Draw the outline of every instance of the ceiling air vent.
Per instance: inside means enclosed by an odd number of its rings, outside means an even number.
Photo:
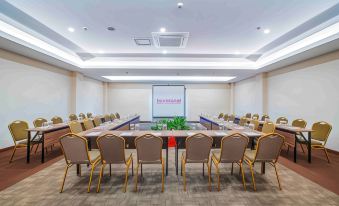
[[[174,48],[185,48],[186,46],[189,35],[189,32],[152,32],[153,41],[155,46],[159,48],[167,47]]]
[[[134,40],[136,44],[136,45],[141,46],[151,46],[152,44],[152,38],[143,38],[135,37]]]

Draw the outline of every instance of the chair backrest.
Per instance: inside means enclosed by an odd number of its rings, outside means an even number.
[[[227,115],[226,113],[223,118],[224,118],[224,121],[228,121],[229,117],[228,113]]]
[[[63,123],[63,119],[62,118],[58,116],[54,116],[51,120],[53,123],[54,124],[58,124]]]
[[[306,127],[307,123],[305,120],[301,119],[295,119],[297,120],[293,120],[292,125],[293,127],[297,127],[304,128]]]
[[[274,123],[270,122],[266,122],[263,124],[262,131],[262,132],[267,134],[272,133],[276,132],[275,131],[275,127]]]
[[[265,114],[261,117],[261,121],[265,121],[265,119],[269,119],[269,116]]]
[[[259,124],[259,120],[255,119],[253,119],[249,122],[254,125],[254,129],[253,127],[254,130],[258,130],[258,129],[260,122]]]
[[[100,117],[96,117],[93,119],[94,124],[96,127],[101,125],[99,124],[102,124],[102,121]]]
[[[239,122],[240,127],[241,126],[245,126],[245,125],[247,122],[247,118],[246,117],[242,117]]]
[[[83,122],[85,129],[88,130],[94,128],[94,125],[92,120],[90,119],[85,119]]]
[[[191,136],[187,137],[185,142],[186,148],[186,161],[189,162],[189,161],[194,162],[208,162],[211,148],[213,143],[213,138],[204,134],[200,133],[198,133]]]
[[[87,116],[83,113],[80,113],[79,116],[80,118],[85,119],[86,117]]]
[[[259,114],[253,114],[252,119],[260,120],[259,119]]]
[[[67,164],[85,164],[90,162],[90,158],[88,152],[88,144],[86,139],[75,134],[70,133],[63,136],[59,139],[65,159]]]
[[[312,139],[318,140],[321,141],[325,141],[324,145],[326,142],[332,129],[332,127],[329,123],[322,121],[321,122],[317,122],[312,125],[312,130],[314,130],[311,134]]]
[[[115,116],[112,112],[112,114],[110,114],[110,117],[111,121],[115,121],[113,120],[117,118]]]
[[[261,137],[258,139],[256,153],[255,157],[255,161],[267,161],[276,162],[280,154],[281,149],[285,138],[281,135],[276,133],[272,133]]]
[[[77,115],[73,114],[70,114],[69,117],[70,121],[78,120],[78,119]]]
[[[137,156],[138,162],[145,163],[152,163],[159,162],[162,158],[162,148],[163,142],[162,138],[155,136],[151,134],[147,134],[140,136],[135,139],[135,144],[137,152]]]
[[[28,132],[27,130],[29,127],[28,123],[26,121],[16,120],[9,124],[8,127],[12,137],[15,142],[18,141],[23,140],[28,138]]]
[[[245,117],[247,118],[251,118],[251,113],[246,113]]]
[[[97,138],[97,144],[100,151],[102,163],[107,164],[121,163],[125,163],[125,141],[122,137],[111,134],[107,134]]]
[[[42,127],[43,123],[47,122],[47,120],[43,118],[38,118],[34,120],[33,123],[34,127],[38,128],[36,127]]]
[[[288,119],[285,117],[279,117],[278,119],[277,117],[276,124],[280,124],[282,122],[286,122],[286,125],[288,123]]]
[[[93,117],[92,113],[87,113],[87,118],[92,118]]]
[[[83,130],[81,123],[77,121],[71,121],[70,123],[69,121],[69,126],[72,133],[76,134],[82,132]]]
[[[233,121],[233,123],[235,119],[235,115],[231,114],[229,117],[229,121]]]
[[[105,122],[111,121],[110,115],[108,114],[107,114],[104,116]]]
[[[223,118],[224,114],[222,113],[221,112],[218,116],[218,119]]]
[[[121,114],[117,113],[115,115],[117,119],[120,119],[120,115]]]
[[[221,141],[221,150],[220,159],[219,161],[227,163],[228,162],[238,162],[243,160],[244,154],[249,141],[249,138],[241,134],[237,133],[231,135],[223,137]]]

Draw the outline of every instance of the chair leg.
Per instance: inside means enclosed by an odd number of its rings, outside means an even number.
[[[254,172],[252,163],[249,163],[250,169],[251,170],[252,182],[254,190],[255,191],[256,191],[256,187],[254,175]]]
[[[220,191],[220,179],[219,168],[218,164],[215,163],[217,177],[218,185],[218,191]]]
[[[17,148],[15,144],[10,160],[9,163],[11,163]]]
[[[132,163],[132,176],[134,176],[134,171],[133,158],[131,158],[131,163],[132,161],[131,165]]]
[[[125,180],[123,192],[125,193],[127,188],[128,178],[128,173],[131,162],[130,163],[131,159],[127,164],[126,167]]]
[[[90,192],[90,188],[92,180],[93,173],[96,165],[98,163],[93,163],[91,166],[90,178],[89,181],[88,188],[87,192],[89,193]]]
[[[100,190],[101,181],[104,171],[105,164],[102,164],[101,169],[99,174],[99,178],[97,188],[97,193],[101,191]]]
[[[186,178],[185,167],[185,163],[183,158],[182,160],[182,164],[181,165],[183,176],[184,190],[185,192],[186,190]]]
[[[36,154],[38,149],[40,145],[40,143],[38,144],[37,145],[34,153]]]
[[[162,159],[162,192],[164,192],[164,162]]]
[[[138,177],[139,163],[137,163],[137,167],[135,179],[135,192],[137,192],[137,189]]]
[[[109,176],[111,176],[111,164],[109,164]]]
[[[243,167],[242,162],[239,164],[242,177],[243,186],[245,191],[246,191],[246,185],[245,180]]]
[[[303,153],[305,153],[304,149],[302,145],[302,144],[299,143],[299,144],[301,148]]]
[[[233,174],[233,170],[234,166],[232,161],[231,174],[232,176]]]
[[[211,173],[210,164],[208,163],[206,163],[208,168],[208,173],[209,187],[209,191],[211,191]]]
[[[281,190],[282,190],[280,182],[278,173],[277,168],[275,163],[273,163],[273,167],[274,166],[277,179],[280,191]]]
[[[330,163],[330,161],[327,150],[326,148],[323,148],[324,151],[327,159],[328,163]]]
[[[66,178],[68,170],[70,166],[68,164],[65,169],[65,171],[62,184],[60,192],[61,194],[63,191],[64,185]]]

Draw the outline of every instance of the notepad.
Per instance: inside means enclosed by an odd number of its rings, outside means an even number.
[[[223,136],[227,135],[227,133],[223,132],[216,132],[214,133],[218,136]]]
[[[91,132],[86,135],[87,136],[98,136],[102,133],[100,132]]]
[[[124,132],[119,135],[121,136],[132,136],[133,132]]]
[[[254,132],[243,132],[244,134],[249,136],[260,135],[258,133]]]
[[[160,136],[162,134],[159,132],[155,132],[157,133],[150,133],[155,136]]]
[[[189,136],[191,136],[197,133],[192,132],[187,132],[188,137]]]

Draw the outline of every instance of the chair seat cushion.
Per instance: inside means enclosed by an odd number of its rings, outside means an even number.
[[[324,145],[324,141],[317,140],[315,139],[311,139],[311,145]]]
[[[245,154],[245,158],[246,158],[252,162],[253,162],[255,158],[256,150],[246,149]]]
[[[182,156],[185,160],[186,163],[208,163],[209,159],[208,158],[203,160],[202,159],[200,160],[187,159],[186,156],[186,152],[184,152],[183,151]]]

